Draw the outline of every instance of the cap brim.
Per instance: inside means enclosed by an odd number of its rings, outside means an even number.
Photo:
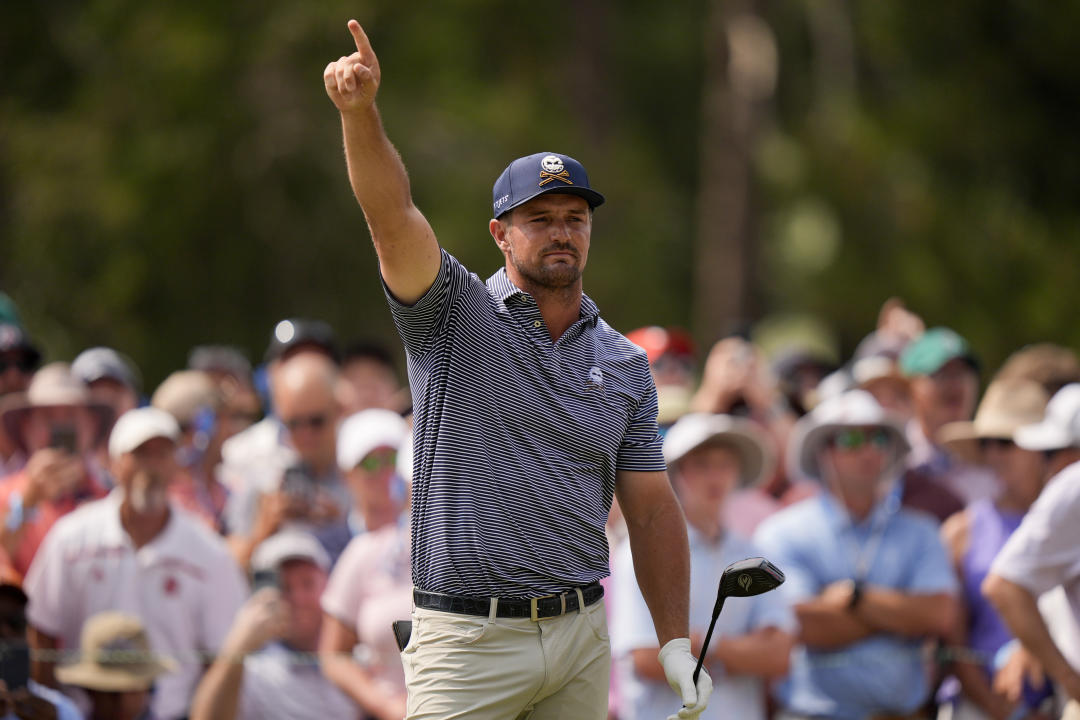
[[[1047,423],[1040,423],[1021,427],[1015,432],[1014,439],[1017,445],[1023,449],[1031,451],[1049,451],[1065,449],[1077,444],[1068,432],[1058,426]]]
[[[81,663],[65,666],[58,666],[55,670],[56,677],[63,684],[106,692],[135,692],[149,690],[158,676],[173,672],[178,668],[170,659],[163,659],[142,667],[137,670],[124,670],[112,669],[89,663]]]
[[[590,188],[566,186],[559,186],[540,190],[530,196],[523,198],[517,202],[502,209],[496,217],[497,218],[502,217],[512,210],[538,197],[548,194],[566,194],[575,195],[584,198],[591,208],[595,208],[603,204],[606,201],[603,195]]]

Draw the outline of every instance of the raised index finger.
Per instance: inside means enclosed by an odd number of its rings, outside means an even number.
[[[369,41],[364,31],[357,20],[351,19],[348,23],[348,27],[354,39],[357,50],[366,57],[374,54]]]

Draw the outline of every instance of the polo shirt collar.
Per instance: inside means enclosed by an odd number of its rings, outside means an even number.
[[[516,286],[508,277],[504,265],[485,282],[489,292],[501,305],[506,306],[510,300],[519,298],[523,301],[536,304],[532,296]],[[599,311],[597,306],[588,295],[583,293],[579,318],[595,325],[599,317]]]

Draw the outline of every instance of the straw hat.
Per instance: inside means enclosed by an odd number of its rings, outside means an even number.
[[[1047,393],[1038,382],[1021,378],[1009,378],[994,380],[987,389],[978,407],[974,420],[945,424],[938,433],[938,441],[948,450],[967,459],[975,459],[978,455],[977,441],[981,439],[998,439],[1013,440],[1015,432],[1021,427],[1041,422],[1044,417],[1048,401]]]
[[[149,690],[159,675],[175,671],[177,667],[175,662],[152,652],[145,628],[138,618],[118,612],[106,611],[93,616],[83,626],[80,643],[81,659],[75,664],[56,667],[56,678],[65,684],[106,692],[136,692]]]
[[[669,429],[664,439],[663,452],[666,463],[673,465],[692,451],[710,442],[721,442],[734,447],[740,456],[740,487],[756,486],[768,479],[775,469],[774,454],[771,449],[771,441],[749,421],[729,415],[701,413],[692,413],[683,416]]]
[[[9,436],[23,451],[27,450],[22,431],[24,420],[37,409],[59,407],[83,407],[91,412],[97,422],[97,435],[94,442],[95,447],[106,438],[113,419],[113,411],[109,406],[93,400],[86,386],[72,374],[68,363],[54,362],[43,367],[35,373],[26,392],[16,395],[18,399],[13,401],[0,417]]]
[[[892,437],[892,455],[882,474],[885,478],[899,470],[910,447],[899,420],[881,406],[869,392],[855,389],[823,401],[794,425],[789,443],[788,468],[789,477],[822,481],[822,475],[819,459],[820,452],[830,438],[839,430],[867,427],[881,427]]]

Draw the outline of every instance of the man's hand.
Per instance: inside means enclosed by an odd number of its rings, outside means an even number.
[[[1016,649],[1010,654],[1008,659],[998,672],[993,676],[993,690],[1002,695],[1011,703],[1017,704],[1022,698],[1025,679],[1033,687],[1042,687],[1046,679],[1042,666],[1034,656],[1033,656],[1018,643]]]
[[[660,651],[658,657],[670,685],[681,698],[684,706],[674,715],[669,716],[668,720],[681,720],[697,718],[706,708],[712,689],[712,681],[706,670],[702,668],[695,687],[693,675],[697,662],[696,658],[691,654],[689,638],[677,638],[669,641]]]
[[[324,82],[327,94],[341,113],[354,112],[368,108],[373,104],[381,77],[378,61],[367,37],[357,20],[350,20],[347,27],[353,36],[357,51],[349,56],[343,56],[337,61],[329,63],[324,71]]]
[[[23,499],[23,505],[26,510],[30,510],[41,502],[50,502],[66,494],[74,491],[82,479],[84,471],[81,459],[77,456],[60,449],[46,447],[38,450],[30,457],[26,468],[28,483]]]
[[[240,662],[243,656],[257,651],[273,639],[284,637],[289,628],[290,620],[288,608],[279,591],[273,588],[263,588],[257,592],[240,608],[225,640],[222,646],[222,655],[231,656],[234,661]]]

